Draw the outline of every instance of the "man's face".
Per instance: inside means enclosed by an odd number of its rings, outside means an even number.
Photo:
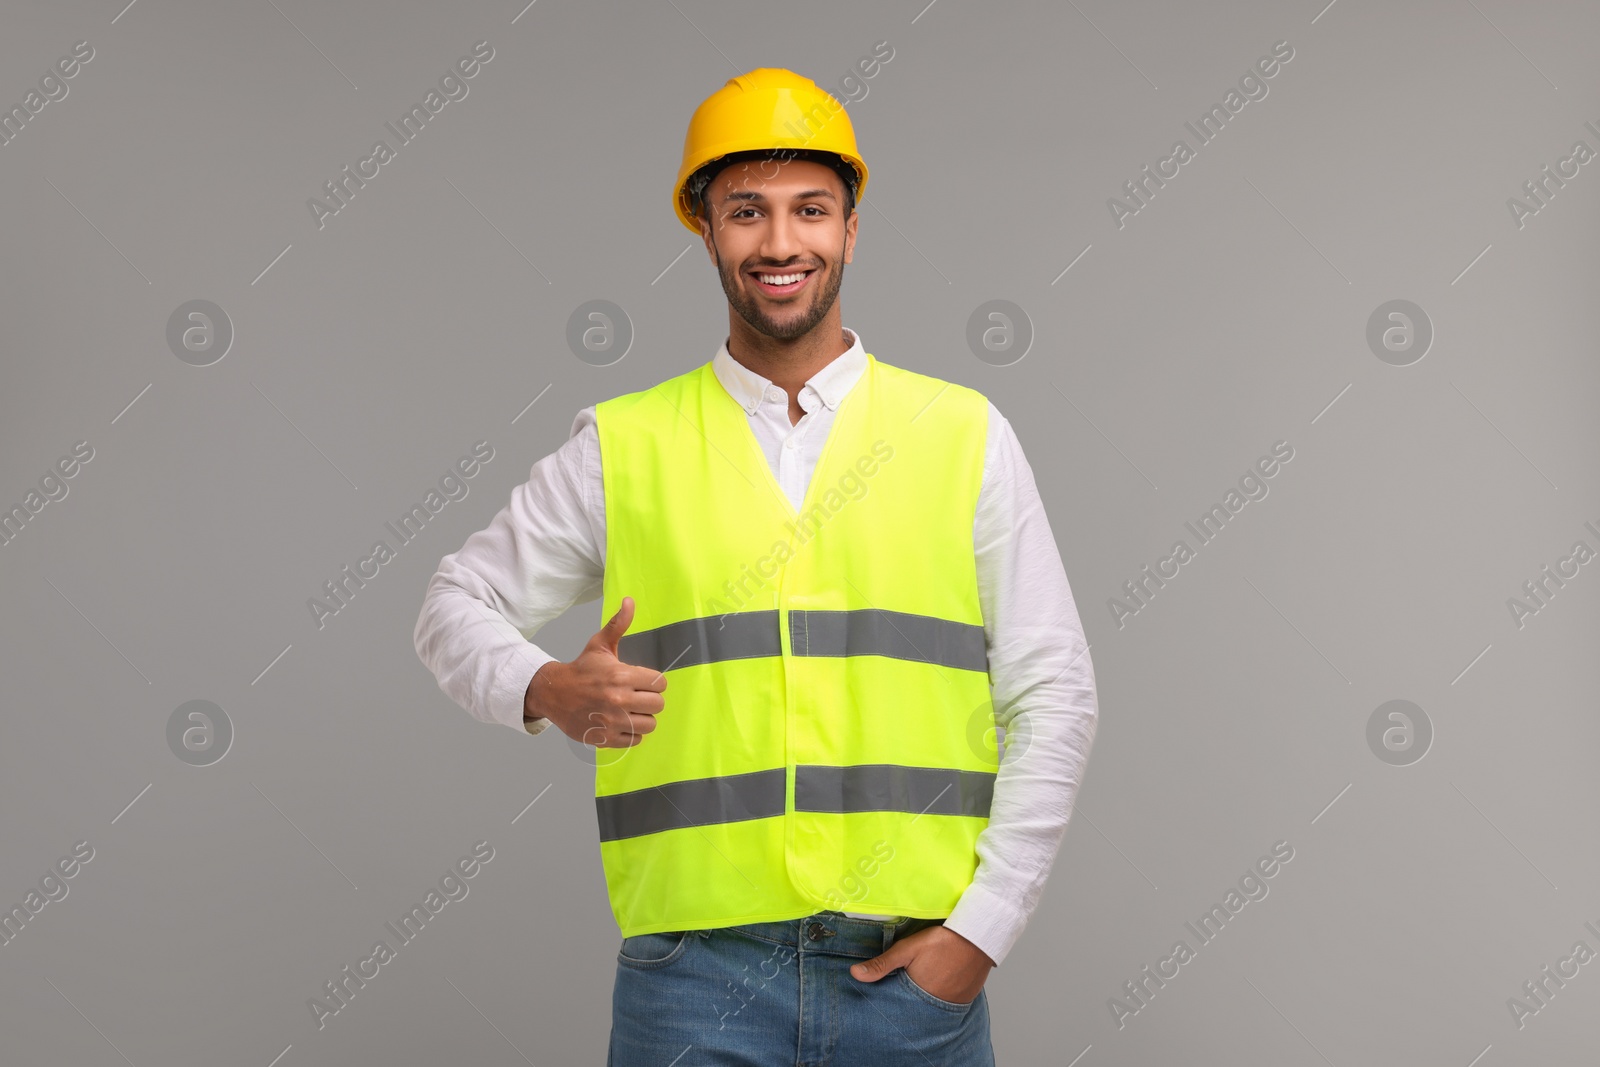
[[[817,326],[835,304],[842,282],[843,265],[852,259],[858,215],[844,218],[844,182],[831,168],[805,159],[741,161],[724,168],[705,189],[709,218],[701,220],[702,236],[717,268],[728,303],[751,328],[772,338],[787,340],[802,336]],[[772,285],[762,278],[783,277],[788,284]]]

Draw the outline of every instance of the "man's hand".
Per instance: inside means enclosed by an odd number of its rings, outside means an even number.
[[[649,668],[622,663],[617,656],[618,643],[635,616],[633,598],[624,597],[617,613],[589,641],[576,659],[568,663],[553,661],[542,666],[532,677],[524,698],[524,718],[546,717],[572,739],[601,748],[625,748],[639,744],[656,726],[655,715],[664,708],[665,675]]]
[[[850,968],[852,975],[862,981],[875,982],[903,966],[911,980],[924,991],[940,999],[963,1004],[976,1000],[994,963],[982,950],[962,936],[942,925],[934,925],[896,941],[881,955],[854,965]]]

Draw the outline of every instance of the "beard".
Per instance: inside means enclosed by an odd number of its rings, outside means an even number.
[[[725,295],[731,307],[754,331],[778,340],[792,340],[803,336],[815,328],[827,315],[835,303],[842,285],[843,248],[831,268],[815,271],[825,275],[813,289],[809,305],[797,310],[792,306],[783,308],[784,319],[777,319],[768,313],[766,303],[761,296],[743,287],[741,278],[733,268],[723,262],[714,247],[718,272]]]

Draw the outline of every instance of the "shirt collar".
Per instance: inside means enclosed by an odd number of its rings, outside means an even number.
[[[866,367],[866,354],[858,334],[852,330],[844,328],[852,342],[850,347],[811,377],[806,383],[829,409],[836,409],[855,384]],[[770,380],[741,364],[729,354],[726,338],[712,360],[713,370],[728,393],[750,414],[754,413],[772,384]]]

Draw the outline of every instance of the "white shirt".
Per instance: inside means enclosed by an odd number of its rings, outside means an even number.
[[[1012,740],[997,772],[988,824],[975,841],[979,862],[972,881],[944,923],[1000,964],[1020,935],[1039,899],[1066,828],[1095,732],[1098,712],[1091,659],[1063,565],[1027,460],[1009,423],[989,404],[985,462],[974,526],[974,549],[996,719]],[[471,535],[457,552],[444,556],[426,592],[414,633],[415,648],[444,693],[478,719],[537,735],[551,724],[546,718],[523,723],[524,696],[535,671],[555,658],[527,640],[570,607],[602,597],[606,539],[603,484],[594,408],[579,411],[566,444],[538,462],[488,527]],[[859,335],[847,330],[853,345],[810,379],[797,396],[805,415],[791,426],[786,391],[732,359],[724,342],[711,361],[718,380],[743,407],[780,486],[798,509],[830,431],[836,410],[867,366]]]

